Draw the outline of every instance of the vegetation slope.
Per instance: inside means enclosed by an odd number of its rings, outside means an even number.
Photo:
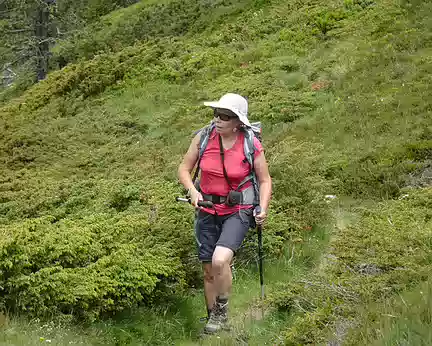
[[[419,1],[310,0],[306,1],[171,1],[160,3],[145,1],[110,14],[56,46],[53,59],[66,67],[51,73],[48,79],[2,105],[0,116],[1,140],[0,222],[2,234],[0,267],[1,305],[8,310],[46,318],[54,314],[67,314],[90,322],[138,305],[157,307],[161,301],[200,283],[200,276],[191,229],[193,218],[190,207],[174,203],[174,197],[183,193],[176,179],[176,168],[195,130],[210,122],[211,112],[202,106],[202,101],[216,99],[229,90],[249,97],[251,118],[264,123],[264,143],[274,183],[274,195],[265,234],[265,251],[269,258],[284,258],[288,246],[290,257],[309,261],[302,249],[311,229],[337,223],[320,249],[321,257],[301,276],[276,288],[267,303],[291,316],[274,342],[297,344],[343,343],[362,344],[381,338],[379,330],[420,328],[420,333],[394,332],[394,340],[414,343],[416,335],[426,340],[431,321],[431,309],[419,311],[420,321],[413,326],[383,322],[380,307],[372,308],[371,303],[389,304],[401,292],[427,284],[431,269],[431,194],[430,183],[432,137],[431,116],[431,3]],[[254,254],[254,232],[250,233],[241,257],[246,261]],[[340,222],[333,210],[348,210],[351,222]],[[337,195],[337,201],[328,203],[324,195]]]

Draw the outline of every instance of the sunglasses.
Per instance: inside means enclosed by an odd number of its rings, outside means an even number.
[[[214,116],[215,118],[219,117],[221,121],[228,121],[238,117],[234,114],[235,113],[224,111],[226,112],[219,110],[215,110],[214,112]]]

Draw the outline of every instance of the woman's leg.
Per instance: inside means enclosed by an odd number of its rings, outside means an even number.
[[[222,231],[215,248],[212,258],[212,270],[214,282],[214,286],[216,293],[216,301],[208,322],[205,328],[205,332],[214,333],[225,327],[228,320],[228,299],[231,292],[232,282],[231,264],[235,251],[240,247],[249,228],[252,212],[248,210],[238,212],[240,213],[233,214],[225,218],[222,223]]]
[[[207,309],[208,317],[209,317],[211,311],[216,301],[216,297],[218,294],[219,288],[216,288],[213,267],[211,262],[203,262],[204,290],[205,300]],[[232,281],[232,270],[231,266],[233,261],[229,262],[229,271],[223,274],[223,277],[226,277],[227,274],[230,278],[222,280],[223,287],[226,287],[227,295],[229,295],[231,291]],[[222,291],[226,290],[222,287]],[[219,256],[216,257],[219,258]]]
[[[217,246],[213,254],[213,258],[210,267],[213,279],[212,292],[212,299],[214,296],[214,303],[207,323],[205,329],[206,333],[214,333],[225,327],[228,320],[228,303],[229,293],[231,292],[232,280],[231,269],[230,265],[233,255],[233,251],[228,248],[220,246]]]
[[[221,228],[216,217],[201,210],[197,214],[197,222],[195,230],[198,247],[198,259],[202,262],[204,281],[204,293],[208,316],[210,315],[210,311],[213,307],[215,303],[217,294],[215,286],[214,274],[212,268],[212,258],[216,244],[220,236]]]
[[[234,253],[231,249],[221,246],[217,246],[213,254],[212,263],[212,268],[214,280],[214,285],[216,296],[227,298],[231,292],[232,282],[232,276],[231,269],[230,265],[232,261]]]
[[[210,312],[213,307],[215,303],[217,294],[216,289],[214,284],[215,282],[213,273],[212,268],[212,263],[206,262],[204,264],[203,262],[204,280],[204,292],[207,309],[208,317],[209,317]]]

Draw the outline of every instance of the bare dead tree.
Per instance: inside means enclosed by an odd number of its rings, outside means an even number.
[[[37,81],[40,81],[46,78],[48,71],[49,48],[50,36],[49,25],[50,27],[50,6],[55,4],[55,0],[44,0],[44,2],[39,4],[39,9],[38,7],[35,28],[35,34],[38,45],[37,50],[37,70],[36,68]]]

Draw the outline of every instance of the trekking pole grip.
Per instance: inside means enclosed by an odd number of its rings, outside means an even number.
[[[198,201],[198,206],[200,207],[209,208],[213,208],[214,205],[213,204],[211,201]],[[192,202],[190,198],[188,198],[176,197],[176,201],[179,202],[185,202],[191,204]]]
[[[260,205],[256,205],[254,209],[254,213],[253,211],[254,216],[259,215],[261,213],[262,209]]]
[[[210,201],[199,201],[198,204],[199,207],[209,208],[213,208],[213,203]]]

